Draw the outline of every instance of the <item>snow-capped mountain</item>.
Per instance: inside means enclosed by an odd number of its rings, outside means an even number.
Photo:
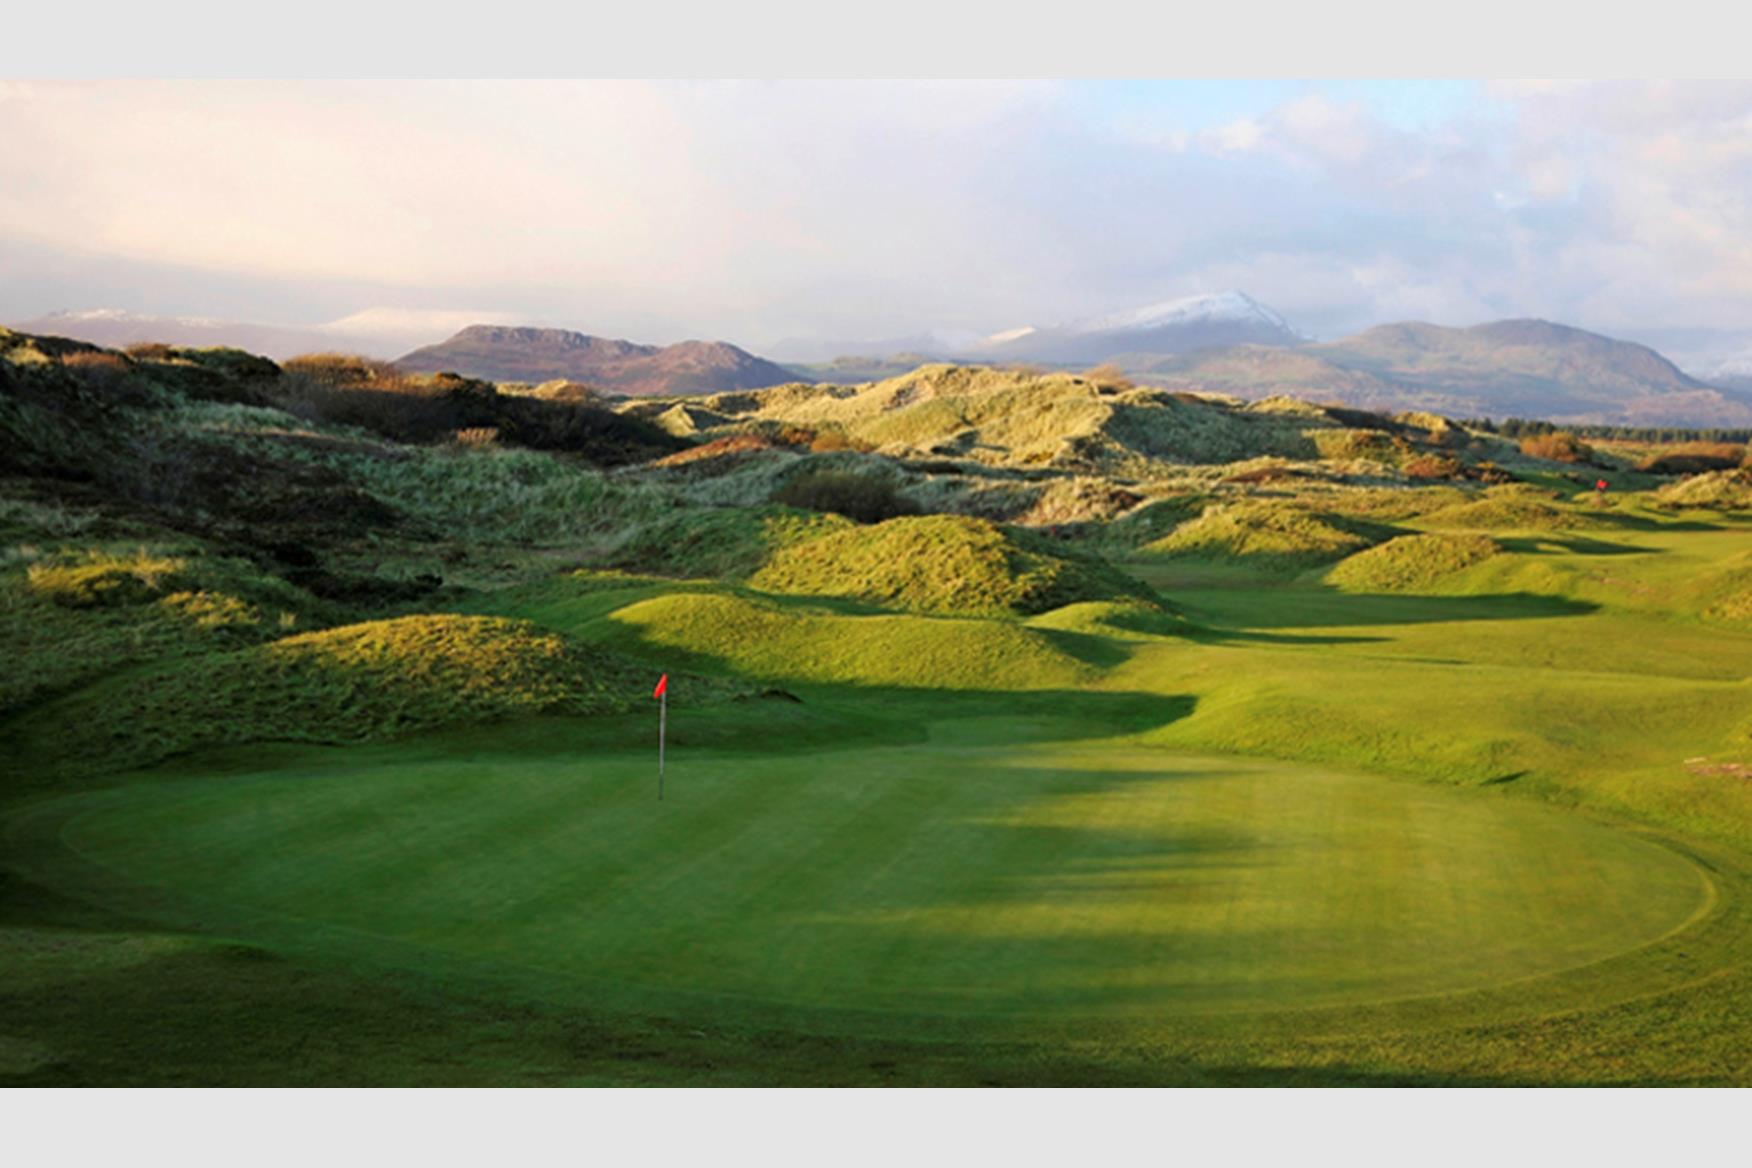
[[[1229,291],[1186,297],[1157,303],[1140,308],[1072,322],[1062,327],[1067,331],[1083,334],[1151,330],[1172,327],[1224,323],[1248,323],[1293,333],[1287,322],[1281,315],[1243,292]]]
[[[1280,314],[1243,292],[1230,291],[1186,297],[1042,328],[1024,327],[995,334],[985,339],[977,351],[988,358],[1028,359],[1064,363],[1102,361],[1128,354],[1169,354],[1237,344],[1295,345],[1307,342]]]

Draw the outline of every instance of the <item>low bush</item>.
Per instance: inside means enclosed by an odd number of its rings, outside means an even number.
[[[919,514],[918,505],[900,494],[892,480],[884,476],[847,471],[824,470],[803,473],[792,477],[771,495],[772,503],[804,510],[834,513],[864,524],[876,523],[903,516]]]
[[[291,357],[281,364],[287,374],[325,384],[354,386],[395,379],[394,368],[390,363],[353,354],[326,352]]]
[[[1412,454],[1412,448],[1403,438],[1380,429],[1358,427],[1345,429],[1319,429],[1310,431],[1309,435],[1322,459],[1332,461],[1375,461],[1396,467]]]
[[[1519,443],[1520,452],[1527,456],[1546,460],[1573,463],[1590,462],[1593,458],[1593,450],[1572,433],[1562,430],[1523,437]]]
[[[88,392],[97,395],[118,406],[140,406],[149,403],[153,397],[150,385],[139,376],[133,362],[117,353],[96,351],[66,353],[60,360],[61,369]]]
[[[1407,478],[1419,480],[1444,480],[1464,477],[1464,467],[1458,460],[1450,456],[1437,454],[1424,454],[1416,457],[1405,463],[1401,469]]]

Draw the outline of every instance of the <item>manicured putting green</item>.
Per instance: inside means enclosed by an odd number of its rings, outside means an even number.
[[[176,784],[140,784],[68,803],[64,843],[124,881],[154,888],[158,911],[200,920],[207,928],[392,961],[513,972],[548,995],[631,1009],[725,1003],[904,1016],[1143,1019],[1216,1011],[1360,1003],[1473,989],[1593,962],[1641,946],[1683,924],[1708,894],[1691,863],[1651,841],[1562,812],[1486,793],[1267,762],[1185,758],[1122,743],[920,746],[772,756],[697,753],[676,759],[665,804],[654,801],[653,759],[643,754],[564,758],[508,746],[481,732],[468,758],[408,760],[378,750],[318,755],[318,764]]]

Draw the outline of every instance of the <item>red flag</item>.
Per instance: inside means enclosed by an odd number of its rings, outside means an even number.
[[[652,695],[654,699],[660,698],[667,692],[668,684],[667,672],[661,675],[661,676],[655,687]]]
[[[1598,479],[1595,485],[1597,490],[1604,491],[1609,487],[1607,481],[1603,479]]]

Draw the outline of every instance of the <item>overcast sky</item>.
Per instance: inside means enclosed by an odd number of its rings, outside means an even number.
[[[1395,318],[1461,325],[1508,316],[1540,316],[1628,336],[1681,327],[1752,330],[1752,86],[1741,84],[1210,83],[509,83],[0,83],[0,321],[90,307],[315,325],[367,309],[546,323],[655,342],[709,335],[758,347],[787,337],[880,338],[940,327],[986,331],[1113,310],[1203,291],[1244,289],[1321,338]]]

